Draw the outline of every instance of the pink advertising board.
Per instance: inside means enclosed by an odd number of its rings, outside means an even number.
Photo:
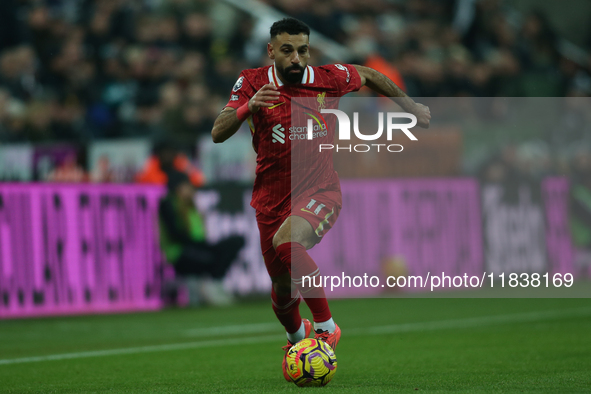
[[[568,212],[569,196],[569,184],[567,178],[546,178],[542,183],[542,194],[545,208],[546,226],[546,242],[550,271],[552,273],[571,273],[576,274],[574,263],[574,249],[571,241]]]
[[[158,246],[157,215],[158,201],[163,192],[163,188],[132,185],[70,185],[48,184],[0,184],[0,318],[63,314],[148,310],[161,308],[160,287],[163,260]]]
[[[321,276],[336,277],[374,276],[380,279],[380,286],[338,286],[331,290],[325,286],[326,295],[337,297],[375,296],[392,291],[411,292],[430,291],[414,285],[396,289],[381,286],[389,275],[400,276],[419,276],[424,279],[435,276],[478,276],[503,273],[524,272],[575,274],[574,259],[568,220],[568,181],[564,178],[547,178],[540,184],[510,186],[506,185],[482,186],[474,179],[342,180],[343,208],[335,225],[322,241],[309,252],[318,263]],[[520,253],[508,253],[513,250],[522,251],[521,242],[533,247],[528,240],[539,238],[539,258],[534,261],[537,265],[524,265]],[[537,192],[542,200],[528,199],[502,202],[491,206],[490,192],[529,197],[528,193],[516,193],[524,190]],[[492,256],[504,256],[504,265],[499,270]],[[535,226],[524,219],[531,218]],[[437,290],[451,287],[441,285]],[[515,225],[516,220],[523,224]]]
[[[164,188],[134,185],[0,184],[0,318],[124,311],[157,310],[163,306],[160,293],[164,261],[158,245],[157,207]],[[511,246],[505,242],[491,242],[483,229],[482,189],[474,178],[450,179],[342,180],[343,208],[334,228],[309,252],[321,269],[321,276],[378,276],[382,281],[389,275],[414,276],[441,275],[481,275],[492,268],[486,260],[485,245],[507,251]],[[269,291],[270,283],[261,258],[256,223],[248,203],[250,190],[246,186],[242,192],[233,194],[242,202],[237,212],[229,213],[220,202],[222,189],[200,191],[198,196],[208,224],[209,238],[213,241],[227,234],[242,233],[249,242],[225,279],[227,287],[238,294]],[[562,178],[547,178],[541,185],[541,203],[529,208],[541,211],[544,240],[544,272],[557,273],[573,272],[573,252],[568,225],[568,181]],[[379,287],[362,286],[358,287],[338,287],[326,293],[331,297],[379,296],[384,291],[430,291],[422,288],[386,289]],[[499,227],[492,235],[504,230],[503,222],[495,221]]]
[[[343,207],[336,224],[320,243],[310,251],[310,255],[318,262],[323,276],[378,276],[383,283],[392,270],[402,275],[417,275],[426,278],[428,273],[432,275],[481,275],[484,268],[482,244],[479,187],[477,181],[470,179],[414,179],[410,180],[342,180]],[[375,296],[386,290],[380,286],[340,287],[326,291],[328,295],[336,297]],[[406,288],[402,291],[422,291],[420,288]]]

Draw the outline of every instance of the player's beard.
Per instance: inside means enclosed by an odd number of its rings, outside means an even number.
[[[279,73],[284,80],[288,83],[296,83],[301,82],[302,76],[303,76],[304,68],[298,64],[295,64],[290,66],[283,69],[277,66],[276,67]],[[293,70],[297,70],[301,72],[298,73],[292,73]]]

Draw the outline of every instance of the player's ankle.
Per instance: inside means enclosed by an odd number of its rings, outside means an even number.
[[[305,325],[303,319],[302,322],[299,328],[296,332],[292,333],[286,332],[288,341],[292,344],[294,344],[305,338]]]
[[[314,329],[317,334],[320,329],[320,332],[327,331],[332,334],[336,329],[336,325],[331,317],[329,320],[322,322],[314,322]]]

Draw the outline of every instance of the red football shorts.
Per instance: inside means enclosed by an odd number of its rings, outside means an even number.
[[[333,190],[320,190],[315,193],[302,198],[292,203],[292,211],[283,215],[273,216],[268,216],[257,211],[256,218],[260,234],[261,248],[267,270],[271,278],[282,275],[288,272],[288,269],[276,255],[273,245],[273,238],[276,233],[285,220],[291,215],[301,217],[310,223],[316,234],[317,238],[316,243],[320,242],[323,235],[327,233],[335,222],[338,217],[342,204],[341,192]]]

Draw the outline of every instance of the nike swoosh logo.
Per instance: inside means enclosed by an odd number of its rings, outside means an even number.
[[[286,102],[283,102],[279,103],[270,107],[268,107],[269,110],[277,107],[285,103]]]
[[[307,212],[315,215],[317,214],[304,208],[301,208],[301,211]]]

